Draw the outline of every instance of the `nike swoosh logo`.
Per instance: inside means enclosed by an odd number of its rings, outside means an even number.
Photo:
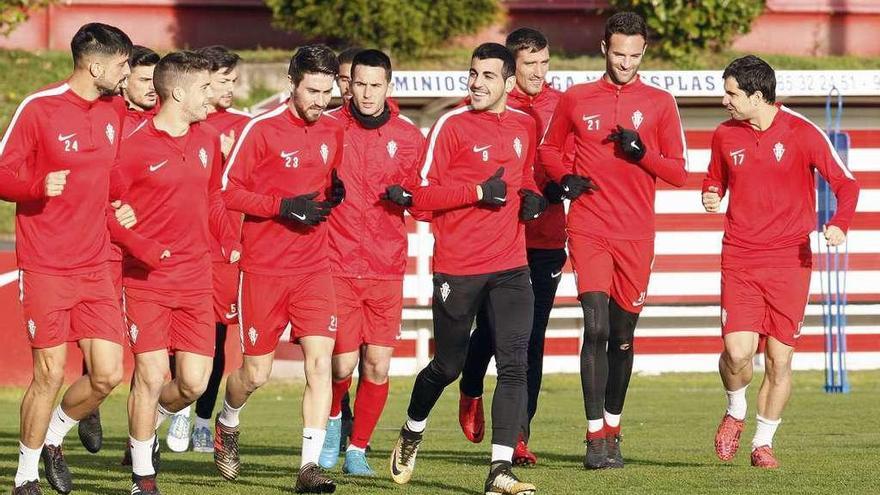
[[[506,197],[500,197],[502,198],[497,197],[493,197],[494,200],[497,201],[502,202],[506,202]]]
[[[551,274],[551,278],[557,278],[561,276],[562,272],[563,271],[558,271],[560,272],[553,273]]]
[[[292,213],[293,216],[301,221],[306,219],[306,216],[303,214]]]
[[[397,468],[398,457],[397,459],[397,452],[395,451],[393,455],[393,457],[391,465],[391,470],[393,474],[394,475],[396,476],[402,473],[400,472]]]
[[[474,145],[473,150],[473,152],[481,152],[490,148],[491,146],[492,145],[488,145],[480,147]]]
[[[283,151],[280,153],[282,158],[287,158],[295,156],[297,153],[298,155],[298,150],[291,152],[283,152]]]
[[[75,134],[77,133],[71,133],[73,134],[65,135],[67,136],[59,134],[57,138],[59,142],[60,141],[65,141],[70,139],[77,135]]]
[[[312,436],[303,436],[303,439],[310,440],[314,439],[313,438]]]
[[[228,313],[224,316],[228,319],[232,319],[236,317],[237,317],[238,313],[237,312],[235,313]]]
[[[632,147],[638,150],[640,150],[639,146],[637,145],[635,141],[632,141],[631,144]]]
[[[591,120],[600,117],[601,114],[592,114],[594,115],[584,116],[581,118],[584,120]]]
[[[412,194],[411,194],[407,192],[402,192],[402,196],[405,197],[412,197]]]
[[[149,166],[149,168],[150,172],[154,172],[166,165],[168,160],[166,160],[159,163]]]

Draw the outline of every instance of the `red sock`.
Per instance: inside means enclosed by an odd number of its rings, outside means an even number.
[[[606,424],[603,429],[593,432],[588,431],[586,436],[587,440],[592,440],[600,438],[605,438],[609,427]]]
[[[608,438],[612,438],[620,434],[621,429],[620,425],[613,427],[606,424],[605,429],[605,436]]]
[[[332,383],[332,399],[331,404],[330,417],[337,417],[341,415],[341,405],[342,399],[346,392],[349,390],[352,379],[350,375],[349,377],[341,381]]]
[[[388,395],[389,385],[388,380],[383,384],[374,384],[362,378],[359,384],[354,409],[354,422],[350,441],[351,445],[363,449],[367,447],[373,432],[384,409]]]

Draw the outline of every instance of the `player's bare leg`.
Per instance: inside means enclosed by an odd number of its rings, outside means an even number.
[[[129,443],[131,447],[132,473],[133,484],[137,485],[140,491],[146,493],[157,492],[155,481],[157,472],[153,457],[158,445],[156,437],[157,419],[157,411],[159,400],[169,369],[168,352],[164,349],[135,354],[135,367],[129,401]]]
[[[215,464],[223,477],[229,480],[235,479],[238,475],[240,467],[240,461],[238,441],[239,437],[239,415],[250,395],[267,382],[271,374],[274,357],[274,352],[258,356],[244,355],[241,367],[229,375],[227,379],[224,403],[215,423],[214,452]]]
[[[752,442],[752,451],[751,462],[753,466],[765,468],[776,468],[778,464],[772,450],[772,439],[781,421],[781,416],[790,396],[792,378],[791,367],[794,349],[769,336],[765,353],[766,359],[764,379],[758,394],[757,421],[757,426],[754,438]]]
[[[82,376],[70,386],[63,396],[61,405],[68,416],[77,420],[84,418],[93,412],[122,380],[123,376],[122,358],[124,350],[120,344],[100,339],[84,339],[79,342],[89,371],[88,375]]]
[[[66,343],[54,347],[32,350],[33,362],[33,377],[23,397],[20,410],[20,447],[21,457],[15,477],[15,486],[19,486],[28,481],[39,480],[39,462],[50,420],[53,414],[53,406],[64,379],[64,367],[66,359]]]
[[[65,393],[59,405],[51,413],[48,422],[42,455],[47,479],[54,490],[67,494],[72,488],[71,476],[61,448],[64,437],[82,419],[90,415],[109,394],[122,379],[122,348],[119,344],[99,339],[84,339],[79,342],[89,373],[82,376],[71,385]],[[52,366],[60,366],[58,369],[63,379],[64,360],[62,351],[55,350],[50,352],[55,356]],[[53,403],[57,394],[57,388],[49,398]],[[22,411],[24,415],[24,405]]]
[[[194,353],[178,351],[175,355],[176,361],[176,369],[175,378],[163,387],[159,399],[159,403],[163,409],[172,413],[176,412],[195,402],[202,394],[206,388],[208,379],[212,370],[213,357]]]
[[[719,360],[719,371],[728,399],[728,408],[722,419],[715,436],[715,447],[716,455],[722,460],[728,461],[732,459],[738,450],[740,438],[744,427],[744,422],[747,408],[746,399],[746,390],[752,378],[753,372],[753,358],[758,347],[759,337],[758,332],[742,331],[728,333],[724,338],[724,349]]]
[[[302,436],[303,440],[301,464],[295,488],[297,493],[332,493],[335,489],[335,483],[321,472],[318,462],[324,442],[332,395],[332,353],[335,343],[333,338],[321,336],[304,336],[300,340],[304,356],[304,366],[306,382],[302,404],[303,428]]]

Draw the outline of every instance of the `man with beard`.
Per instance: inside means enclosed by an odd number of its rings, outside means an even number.
[[[561,97],[539,151],[539,161],[552,179],[560,183],[565,196],[572,200],[567,220],[568,248],[576,274],[578,296],[584,313],[584,333],[581,354],[581,381],[588,424],[584,465],[587,469],[624,467],[620,451],[620,419],[633,365],[633,339],[637,320],[644,303],[654,255],[654,197],[658,178],[678,188],[684,185],[687,174],[684,135],[674,98],[666,91],[643,82],[637,73],[646,49],[647,31],[644,19],[632,12],[618,12],[607,20],[601,48],[606,60],[606,72],[599,80],[572,87]],[[564,159],[566,143],[573,135],[575,140],[575,154],[572,167]]]
[[[493,432],[490,470],[484,485],[486,494],[532,495],[536,487],[518,480],[511,470],[513,453],[526,411],[526,371],[527,349],[532,323],[533,296],[529,279],[523,222],[537,218],[546,207],[546,200],[536,192],[533,169],[537,131],[535,121],[529,114],[506,107],[507,95],[515,86],[515,59],[508,49],[496,43],[485,43],[473,52],[469,74],[469,104],[443,114],[433,127],[422,163],[421,184],[412,193],[413,208],[432,212],[432,229],[435,237],[433,313],[436,350],[432,361],[420,372],[413,387],[408,414],[391,457],[391,475],[398,484],[409,483],[430,412],[446,386],[457,379],[463,367],[471,328],[478,308],[488,303],[499,378],[493,402]]]
[[[227,207],[245,214],[242,231],[243,253],[239,294],[240,334],[243,352],[243,366],[228,377],[223,407],[215,423],[215,464],[224,478],[234,480],[239,474],[239,416],[249,396],[269,380],[275,351],[282,335],[289,327],[291,341],[299,343],[303,349],[306,381],[302,405],[303,424],[301,464],[295,487],[298,493],[329,493],[335,490],[335,483],[323,473],[317,464],[324,441],[331,399],[331,359],[337,327],[335,294],[330,268],[326,221],[332,207],[342,202],[345,190],[333,172],[342,160],[344,128],[337,119],[324,113],[329,102],[338,67],[335,54],[325,45],[307,45],[299,49],[292,58],[288,71],[291,97],[288,102],[250,121],[239,138],[228,161],[223,180]]]
[[[38,465],[41,456],[50,485],[61,494],[73,490],[71,475],[62,451],[62,440],[79,420],[91,414],[121,380],[124,333],[121,311],[109,268],[110,242],[107,221],[110,174],[121,136],[121,118],[111,99],[129,73],[128,59],[133,45],[127,35],[113,26],[95,23],[82,26],[70,41],[75,70],[65,82],[53,84],[27,97],[18,107],[0,144],[0,198],[16,203],[16,253],[20,271],[20,299],[33,357],[33,378],[22,400],[18,470],[15,475],[13,495],[41,494]],[[68,341],[76,341],[84,354],[88,374],[73,382],[53,411],[54,400],[63,383]]]
[[[155,116],[158,99],[153,84],[153,71],[160,58],[158,54],[148,48],[135,44],[128,59],[131,72],[122,85],[122,96],[114,100],[124,105],[121,133],[125,136],[144,121]],[[93,454],[99,452],[104,441],[99,409],[79,421],[78,428],[79,438],[86,449]],[[121,301],[122,295],[122,248],[114,243],[111,247],[110,263],[115,289]],[[136,247],[143,239],[134,238],[133,242],[125,243],[129,247]],[[87,373],[86,364],[83,360],[83,375]]]

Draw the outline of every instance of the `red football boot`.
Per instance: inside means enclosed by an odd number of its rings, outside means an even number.
[[[474,443],[480,443],[484,435],[485,424],[482,397],[473,398],[461,393],[459,407],[459,421],[462,430],[467,439]]]
[[[774,469],[779,467],[779,464],[770,446],[765,445],[753,450],[751,454],[751,466],[766,469]]]
[[[740,438],[744,428],[744,420],[738,420],[734,418],[729,414],[725,414],[717,430],[714,443],[716,454],[721,461],[728,461],[732,460],[738,450]]]
[[[514,450],[512,464],[518,466],[534,466],[537,462],[537,457],[529,450],[528,446],[525,442],[522,434],[520,434],[519,438]]]

